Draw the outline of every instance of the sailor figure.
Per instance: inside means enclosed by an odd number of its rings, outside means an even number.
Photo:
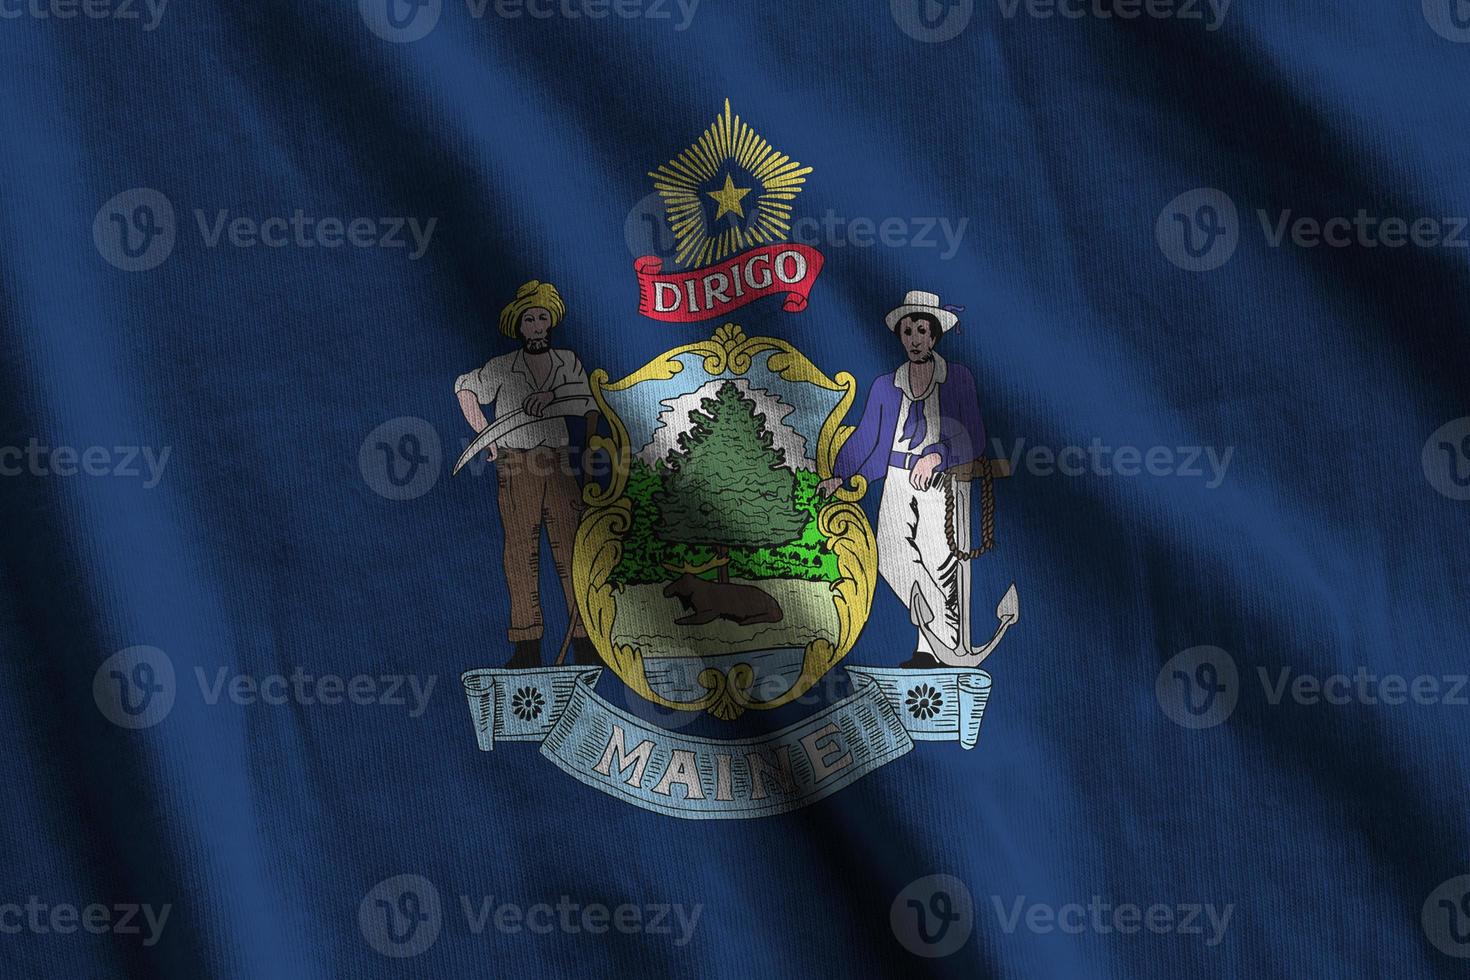
[[[970,548],[970,473],[986,442],[974,379],[964,366],[946,361],[935,349],[944,333],[957,326],[960,307],[942,307],[936,294],[911,290],[901,305],[887,314],[886,321],[906,354],[906,363],[872,383],[860,423],[841,448],[833,465],[833,477],[820,484],[819,491],[827,496],[856,475],[884,482],[876,532],[881,576],[908,607],[919,629],[914,655],[902,667],[934,668],[969,653],[969,562],[959,555]],[[947,485],[952,506],[952,528],[948,528]]]

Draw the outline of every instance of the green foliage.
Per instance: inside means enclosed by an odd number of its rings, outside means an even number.
[[[701,400],[701,409],[690,413],[692,428],[678,436],[679,450],[671,456],[662,491],[654,495],[662,524],[661,535],[668,541],[693,545],[719,545],[740,549],[777,548],[800,537],[807,521],[794,502],[796,481],[792,472],[784,467],[784,451],[773,447],[773,436],[753,401],[744,397],[732,381],[718,387],[715,397]]]
[[[667,486],[674,474],[661,459],[653,468],[633,457],[625,493],[632,506],[632,522],[623,542],[623,557],[610,579],[616,584],[643,584],[669,581],[673,576],[664,565],[699,566],[714,558],[714,543],[731,545],[729,576],[746,580],[784,578],[831,582],[839,579],[835,557],[823,547],[824,540],[817,527],[817,516],[823,502],[817,492],[818,474],[807,470],[798,470],[791,481],[790,507],[796,516],[793,531],[777,543],[750,547],[728,542],[686,540],[687,535],[673,535],[661,502],[669,497]],[[770,447],[770,433],[765,433],[765,439],[756,441],[762,448],[761,459],[767,452],[779,458],[781,452]],[[714,420],[710,407],[716,399],[705,399],[703,405],[707,419]],[[751,456],[740,462],[740,469],[749,469]],[[687,453],[686,440],[681,436],[680,445]],[[789,477],[791,472],[781,469],[781,477]],[[694,413],[698,430],[700,413]]]
[[[623,557],[612,576],[612,581],[619,584],[639,584],[670,580],[671,576],[661,563],[666,562],[677,563],[669,549],[654,535],[660,519],[658,509],[652,498],[662,487],[664,466],[661,461],[655,470],[636,457],[632,458],[625,494],[632,505],[632,521],[623,541]]]

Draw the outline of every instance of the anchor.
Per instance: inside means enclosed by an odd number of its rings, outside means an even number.
[[[1008,460],[979,458],[974,463],[946,475],[944,485],[946,497],[946,539],[952,555],[957,561],[974,560],[994,548],[994,504],[993,479],[1011,476]],[[968,589],[960,595],[960,624],[953,647],[941,641],[931,628],[936,614],[915,582],[909,600],[911,621],[920,631],[929,644],[934,657],[946,666],[975,667],[995,650],[1010,627],[1019,621],[1019,600],[1015,583],[1011,584],[996,607],[997,627],[991,639],[981,646],[971,646],[969,642],[970,614]],[[982,499],[981,546],[968,552],[957,547],[955,528],[956,500],[954,488],[955,481],[973,481],[977,476],[982,482]]]
[[[1000,601],[996,609],[998,627],[989,642],[980,647],[968,647],[962,634],[960,647],[948,647],[939,640],[930,628],[935,613],[925,599],[916,584],[911,595],[911,621],[923,634],[930,645],[936,659],[947,666],[970,667],[978,665],[994,651],[1009,628],[1019,620],[1018,592],[1013,582]],[[969,609],[962,609],[962,615],[968,619]]]

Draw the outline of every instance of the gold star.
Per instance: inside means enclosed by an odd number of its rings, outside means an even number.
[[[742,198],[750,192],[751,188],[739,188],[735,187],[731,174],[727,172],[724,186],[721,190],[704,192],[715,200],[719,206],[715,219],[717,221],[729,213],[733,213],[742,219],[745,217],[741,203]]]

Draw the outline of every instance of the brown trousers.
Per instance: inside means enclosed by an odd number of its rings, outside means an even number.
[[[501,518],[504,534],[504,563],[511,608],[508,638],[512,642],[542,638],[543,622],[539,591],[539,576],[541,529],[544,524],[570,616],[577,610],[570,572],[575,536],[582,509],[581,490],[570,464],[570,453],[566,447],[539,447],[527,450],[500,449],[496,463]],[[587,635],[579,620],[572,635],[580,637]]]

